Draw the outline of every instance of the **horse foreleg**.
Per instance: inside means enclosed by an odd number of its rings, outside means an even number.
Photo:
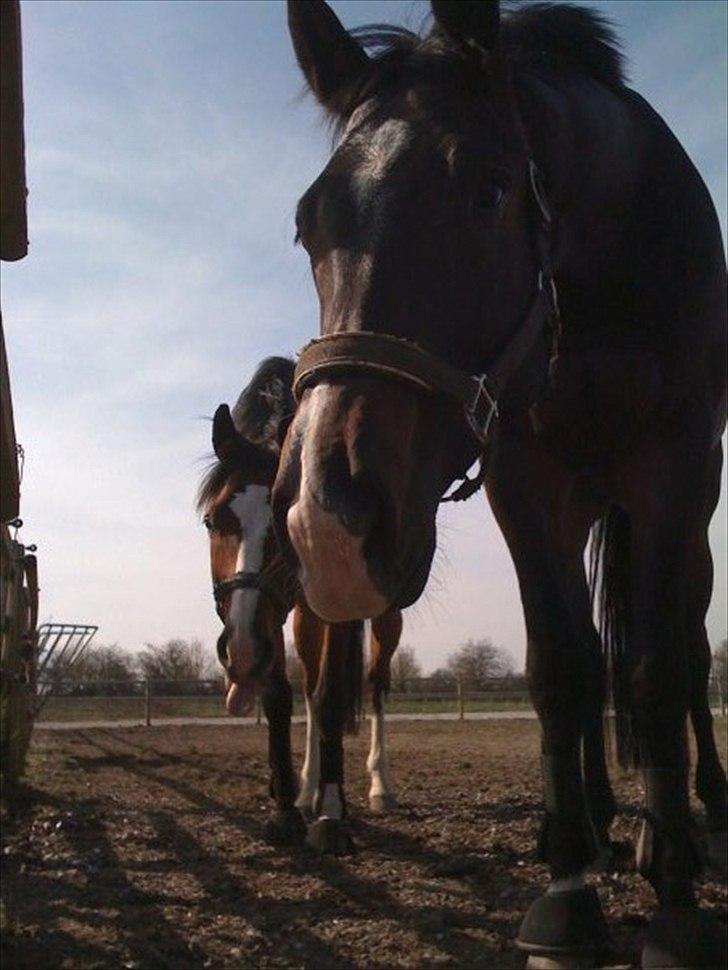
[[[400,611],[392,610],[372,621],[369,680],[371,687],[372,707],[370,751],[367,760],[367,768],[372,779],[368,797],[371,810],[378,812],[384,812],[398,805],[391,777],[385,739],[384,694],[390,689],[390,665],[392,656],[398,645],[402,629],[402,619]]]
[[[292,691],[285,673],[282,630],[276,658],[270,677],[263,691],[262,698],[263,708],[268,722],[269,758],[271,773],[271,793],[276,803],[276,809],[265,825],[265,839],[273,844],[302,844],[305,837],[305,823],[295,804],[297,786],[292,762],[290,730],[292,710]]]
[[[307,817],[311,818],[318,789],[320,772],[320,734],[317,720],[314,714],[312,696],[318,682],[325,626],[321,620],[309,610],[305,603],[299,602],[294,609],[293,622],[294,645],[303,666],[304,677],[303,681],[306,715],[306,744],[303,765],[300,778],[300,787],[296,805]]]
[[[530,694],[541,725],[545,812],[537,849],[539,858],[549,866],[551,881],[547,891],[534,901],[524,916],[516,944],[533,959],[557,961],[557,966],[591,966],[606,940],[606,929],[597,893],[585,883],[586,872],[598,853],[584,788],[581,759],[585,709],[589,701],[589,674],[586,653],[585,631],[592,628],[590,599],[582,559],[591,519],[587,512],[575,512],[564,505],[571,490],[569,480],[555,467],[539,468],[537,481],[529,480],[532,473],[520,441],[502,440],[486,482],[491,505],[510,549],[518,577],[527,633],[527,671]]]
[[[660,905],[647,930],[642,966],[693,968],[726,965],[725,929],[708,913],[697,908],[693,882],[701,869],[689,804],[686,722],[692,688],[690,647],[686,637],[694,565],[690,554],[698,521],[694,497],[700,494],[700,455],[692,451],[693,461],[685,463],[683,450],[676,447],[671,454],[650,453],[640,456],[633,479],[634,487],[626,496],[631,522],[629,541],[630,611],[624,685],[631,714],[634,745],[643,772],[645,792],[645,815],[637,851],[637,870],[651,883]]]
[[[345,681],[350,672],[347,668],[348,654],[352,623],[326,625],[323,652],[317,687],[314,696],[314,715],[320,731],[320,773],[318,789],[314,805],[315,820],[309,825],[306,840],[308,845],[322,853],[342,855],[351,853],[354,849],[346,820],[346,804],[344,792],[344,765],[343,736],[347,718]]]

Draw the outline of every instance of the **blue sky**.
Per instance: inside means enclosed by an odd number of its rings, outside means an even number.
[[[191,508],[202,455],[209,451],[209,416],[220,401],[233,401],[261,358],[272,353],[292,354],[317,329],[317,307],[305,254],[292,246],[294,204],[326,160],[329,138],[311,99],[300,99],[301,82],[288,41],[283,2],[22,0],[31,250],[23,262],[3,265],[3,316],[11,368],[17,434],[27,453],[22,499],[23,540],[39,544],[42,620],[99,623],[99,639],[133,649],[174,636],[199,636],[212,647],[219,631],[210,596],[206,538]],[[615,0],[593,4],[613,20],[624,42],[632,84],[661,112],[688,150],[714,196],[726,237],[726,2]],[[407,614],[404,640],[415,646],[426,668],[435,667],[463,638],[489,636],[522,663],[525,643],[513,568],[486,504],[479,496],[465,506],[446,507],[440,517],[441,541],[428,591]],[[430,6],[420,0],[339,1],[331,4],[347,27],[378,20],[420,27]],[[714,643],[726,635],[725,488],[712,533],[717,566],[708,633]]]

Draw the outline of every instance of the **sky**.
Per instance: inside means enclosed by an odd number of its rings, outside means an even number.
[[[295,202],[325,164],[331,139],[311,98],[301,97],[302,83],[288,38],[282,1],[22,0],[30,249],[27,259],[2,266],[2,303],[18,440],[26,452],[21,504],[21,541],[38,544],[42,621],[98,623],[98,640],[135,651],[148,642],[198,637],[212,648],[219,632],[211,598],[206,536],[193,511],[194,491],[210,450],[210,416],[221,401],[233,403],[263,356],[293,353],[318,330],[318,310],[305,252],[292,246]],[[590,4],[611,18],[623,39],[631,82],[666,119],[702,173],[726,228],[726,2],[612,0]],[[403,642],[414,646],[425,669],[434,669],[464,639],[489,637],[523,665],[525,637],[513,567],[485,499],[479,495],[463,505],[444,506],[438,521],[440,541],[428,589],[406,615]],[[430,6],[421,0],[337,0],[331,5],[346,26],[382,21],[421,27]],[[716,589],[707,621],[713,644],[726,637],[726,476],[711,534],[716,562]]]

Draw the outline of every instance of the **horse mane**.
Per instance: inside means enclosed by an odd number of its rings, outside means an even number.
[[[595,10],[564,3],[539,3],[506,6],[501,23],[498,48],[518,71],[590,78],[610,88],[625,86],[624,60],[619,40],[609,21]],[[349,34],[368,52],[372,68],[363,79],[356,79],[347,89],[337,92],[333,110],[335,124],[350,115],[359,103],[386,87],[387,79],[405,70],[414,79],[426,79],[458,68],[467,70],[466,77],[472,74],[469,55],[435,24],[424,36],[402,27],[383,24],[374,24],[352,29]]]
[[[280,448],[278,435],[281,423],[294,414],[295,404],[292,391],[294,363],[287,358],[273,356],[265,359],[260,363],[248,385],[244,388],[231,411],[233,422],[237,431],[251,442],[277,452]],[[197,491],[195,506],[198,512],[203,512],[207,505],[221,490],[234,468],[231,464],[215,458],[204,474]]]
[[[265,359],[260,363],[251,380],[241,393],[231,412],[234,424],[239,433],[255,444],[259,444],[278,450],[278,431],[281,421],[293,414],[295,407],[292,389],[293,384],[294,362],[287,358],[273,356]]]

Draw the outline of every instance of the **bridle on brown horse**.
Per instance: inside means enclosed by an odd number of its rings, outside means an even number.
[[[238,571],[212,584],[212,591],[218,616],[222,619],[222,604],[225,596],[237,589],[248,589],[257,590],[270,601],[281,617],[281,622],[284,622],[293,605],[294,596],[290,591],[291,583],[281,582],[283,570],[285,566],[281,561],[281,568],[277,569],[269,567],[263,570],[253,571]],[[206,515],[203,522],[209,527],[209,520]]]
[[[454,399],[462,405],[466,424],[481,446],[485,446],[493,420],[499,416],[498,402],[503,390],[548,323],[552,331],[551,363],[557,354],[560,331],[559,309],[551,257],[552,216],[544,191],[542,174],[533,159],[529,158],[529,183],[537,219],[535,239],[539,267],[534,295],[522,321],[504,348],[483,373],[473,376],[456,368],[408,340],[391,335],[367,331],[333,333],[311,340],[300,352],[294,375],[293,394],[298,403],[304,391],[329,374],[343,369],[371,371],[390,379],[404,381],[432,393]],[[459,501],[469,498],[482,484],[484,473],[482,460],[480,470],[472,479],[464,475],[458,488],[440,501]]]
[[[266,578],[265,573],[260,571],[240,571],[214,583],[212,589],[216,607],[218,611],[225,596],[236,589],[250,589],[257,590],[271,601],[277,610],[286,616],[292,605],[292,598],[286,594],[284,590],[277,588],[277,584]]]

